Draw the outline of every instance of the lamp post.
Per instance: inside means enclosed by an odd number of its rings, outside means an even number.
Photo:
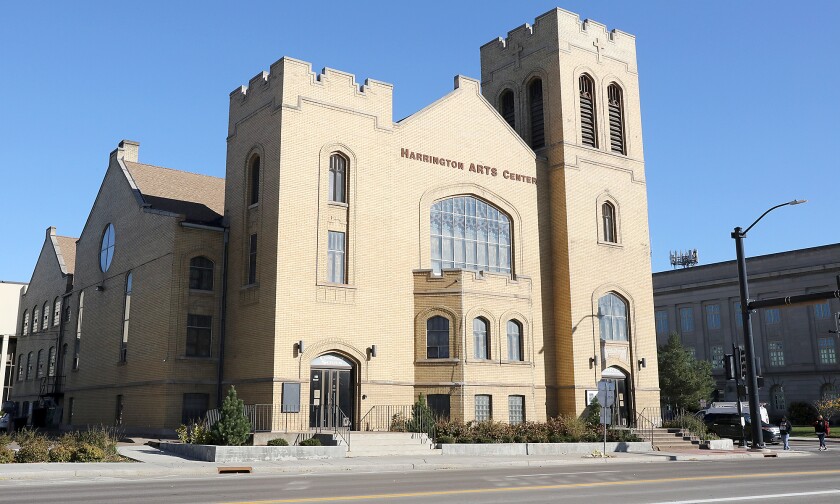
[[[770,212],[783,206],[801,204],[807,200],[794,200],[771,207],[766,211],[748,227],[744,230],[740,227],[735,227],[730,236],[735,240],[738,269],[742,323],[744,335],[744,343],[747,363],[746,380],[751,418],[752,450],[763,449],[764,445],[761,427],[761,419],[755,357],[755,352],[750,317],[750,309],[748,303],[749,297],[745,258],[744,254],[743,241],[749,231],[765,216]]]

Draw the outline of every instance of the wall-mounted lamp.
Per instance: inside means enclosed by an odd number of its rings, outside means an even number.
[[[595,356],[589,358],[589,362],[590,368],[593,368],[598,366],[598,360],[597,356]]]
[[[375,358],[377,355],[377,346],[374,344],[372,344],[369,348],[369,354],[371,358]]]
[[[639,359],[638,362],[639,369],[646,368],[646,358],[641,358],[643,359]]]
[[[105,290],[104,286],[102,285],[97,285],[95,289],[97,291],[101,292]]]
[[[302,354],[304,351],[304,344],[303,340],[299,340],[294,346],[298,353],[298,354]]]

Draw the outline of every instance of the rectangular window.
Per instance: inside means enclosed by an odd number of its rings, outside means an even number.
[[[720,306],[717,304],[713,304],[705,306],[706,321],[707,329],[712,330],[720,330]]]
[[[680,308],[679,312],[680,314],[680,325],[682,333],[690,332],[694,332],[693,309],[689,307],[685,308]]]
[[[447,394],[430,394],[426,396],[427,404],[436,419],[441,419],[448,420],[450,417],[450,396]]]
[[[824,303],[816,304],[814,307],[815,318],[820,319],[826,319],[831,317],[829,302]]]
[[[212,316],[188,314],[187,329],[186,355],[194,357],[211,357],[211,330]]]
[[[189,424],[193,422],[199,421],[204,419],[209,407],[209,395],[205,393],[184,393],[182,401],[182,415],[181,424]]]
[[[525,422],[524,396],[518,395],[508,396],[509,424],[519,424]]]
[[[785,365],[784,355],[783,342],[779,341],[772,341],[768,343],[769,348],[770,360],[770,366],[776,367]]]
[[[288,382],[284,382],[282,388],[282,395],[281,412],[291,412],[296,413],[300,412],[300,383]]]
[[[724,366],[724,357],[723,346],[719,345],[714,345],[710,347],[711,359],[711,363],[712,369],[722,369]]]
[[[116,400],[115,425],[116,426],[121,426],[123,423],[123,395],[116,395]]]
[[[667,311],[663,310],[655,311],[655,326],[657,335],[668,335],[669,330],[668,325],[668,315]]]
[[[247,285],[251,285],[256,284],[256,279],[257,275],[256,271],[257,263],[257,234],[250,234],[248,264],[248,278]]]
[[[328,281],[333,283],[345,284],[345,233],[333,231],[329,231],[328,236]]]
[[[490,395],[475,395],[475,421],[479,422],[482,421],[488,421],[492,419],[492,399]]]
[[[733,306],[735,321],[736,326],[740,328],[743,327],[743,316],[741,312],[741,302],[735,302]]]
[[[820,362],[823,364],[836,364],[837,362],[835,343],[834,337],[821,337],[819,340],[819,348]]]
[[[780,309],[776,308],[770,308],[765,311],[765,320],[767,324],[778,324],[781,318],[780,315]]]

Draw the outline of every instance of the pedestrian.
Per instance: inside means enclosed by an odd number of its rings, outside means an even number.
[[[824,419],[822,415],[819,415],[817,420],[814,424],[815,432],[818,437],[820,445],[818,450],[823,451],[828,449],[825,442],[825,438],[830,432],[829,422]]]
[[[784,447],[783,450],[790,450],[789,441],[790,434],[792,429],[792,425],[784,415],[778,425],[781,435]]]

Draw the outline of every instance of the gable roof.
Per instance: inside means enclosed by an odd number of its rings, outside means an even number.
[[[224,214],[224,179],[124,160],[124,164],[140,193],[145,204],[154,209],[184,215],[187,221],[210,225],[220,225]]]
[[[65,274],[73,274],[75,269],[76,249],[76,244],[77,238],[62,236],[55,236],[54,246],[57,246],[56,254],[59,258],[59,263],[62,264],[62,272]]]

